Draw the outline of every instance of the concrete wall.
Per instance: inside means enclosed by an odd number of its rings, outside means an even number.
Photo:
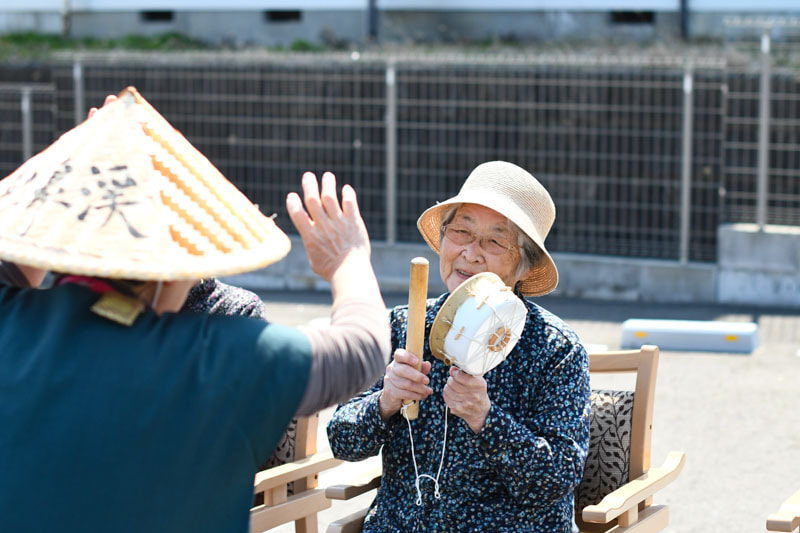
[[[568,297],[611,300],[686,303],[732,303],[759,306],[780,306],[800,308],[800,227],[769,226],[762,233],[752,224],[723,225],[719,231],[720,261],[716,264],[696,263],[682,264],[678,262],[575,254],[552,254],[560,272],[560,283],[553,295]],[[409,261],[420,255],[430,260],[429,295],[436,295],[446,291],[438,272],[438,258],[427,246],[419,244],[397,244],[392,246],[377,241],[373,245],[373,264],[383,291],[387,293],[405,293],[408,289]],[[227,280],[256,290],[279,289],[327,290],[329,286],[310,271],[301,240],[294,237],[292,250],[286,259],[261,271],[233,277]]]
[[[800,227],[778,226],[767,226],[761,232],[755,224],[731,224],[721,226],[718,233],[719,279],[718,299],[722,302],[741,303],[756,303],[800,307]]]
[[[572,254],[552,254],[560,272],[560,283],[554,294],[562,296],[614,300],[668,302],[714,302],[716,298],[716,266],[705,264],[682,265],[672,261],[643,260]],[[407,292],[410,259],[420,255],[430,260],[429,295],[440,294],[446,290],[439,276],[438,257],[426,245],[400,244],[390,246],[377,241],[373,245],[373,264],[383,291],[390,293]],[[327,290],[329,286],[310,271],[301,240],[293,237],[291,253],[283,261],[256,272],[228,278],[231,282],[257,290],[274,289],[296,289]]]
[[[128,34],[155,35],[170,32],[178,32],[196,39],[213,44],[280,46],[288,46],[298,39],[317,44],[335,45],[339,40],[362,41],[366,35],[366,17],[363,11],[320,11],[303,11],[300,19],[276,22],[268,20],[263,11],[174,12],[172,21],[144,21],[138,12],[79,12],[72,15],[73,36],[92,36],[100,38],[113,38]]]
[[[382,9],[379,18],[380,41],[402,43],[448,43],[502,40],[530,42],[572,39],[584,40],[647,41],[678,38],[680,34],[678,10],[650,6],[633,8],[608,4],[607,8],[598,7],[575,9],[555,6],[513,10],[465,9]],[[174,9],[168,6],[147,9],[173,10],[173,19],[168,21],[144,21],[140,12],[146,9],[81,9],[76,4],[71,15],[71,35],[77,37],[111,38],[130,34],[149,35],[175,31],[212,44],[286,46],[299,39],[318,44],[364,43],[367,39],[367,10],[365,1],[363,8],[312,9],[294,8],[300,11],[300,20],[268,21],[264,9]],[[791,10],[776,10],[768,4],[759,11],[735,10],[691,10],[689,23],[690,35],[695,38],[758,38],[761,32],[756,28],[732,27],[724,23],[724,17],[731,15],[764,16],[800,16],[800,2]],[[11,10],[0,8],[0,33],[26,31],[61,33],[61,10]],[[611,18],[611,9],[652,10],[652,23],[614,23]],[[800,26],[773,29],[773,38],[777,41],[800,37]]]

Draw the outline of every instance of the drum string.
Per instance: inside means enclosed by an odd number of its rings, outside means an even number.
[[[508,322],[513,322],[514,317],[514,313],[513,309],[508,311],[508,316],[504,317],[499,313],[495,307],[488,302],[484,302],[492,311],[489,328],[496,329],[496,326],[501,325],[508,328],[511,336],[509,343],[513,346],[519,340],[520,336],[513,333],[519,323],[513,323],[510,327],[505,324]],[[485,374],[490,364],[490,355],[495,355],[498,353],[490,354],[489,348],[484,342],[461,331],[459,334],[469,340],[471,344],[477,346],[480,350],[480,354],[482,357],[482,364],[481,375]],[[444,319],[443,322],[452,328],[457,326],[453,321]],[[444,355],[450,360],[455,362],[458,360],[445,352]],[[521,320],[524,322],[527,316],[523,315]],[[499,354],[503,355],[502,350]]]
[[[514,332],[519,324],[519,320],[514,321],[514,309],[509,309],[503,317],[495,308],[490,306],[492,310],[492,319],[493,321],[490,325],[490,330],[496,330],[498,325],[502,326],[507,329],[510,336],[507,345],[515,346],[521,336],[515,334]],[[488,345],[484,344],[480,346],[482,348],[483,362],[482,375],[485,374],[490,366],[491,356],[499,354],[501,358],[501,362],[507,357],[508,353],[505,349],[491,354]],[[521,320],[524,322],[527,316],[523,315]]]
[[[407,413],[408,408],[410,404],[404,404],[401,408],[401,413],[406,420],[408,425],[409,435],[411,447],[412,460],[415,473],[415,487],[417,494],[417,498],[415,502],[417,506],[422,506],[422,494],[420,484],[422,478],[426,478],[431,479],[434,483],[434,495],[437,500],[441,498],[439,481],[444,461],[447,437],[448,419],[448,414],[449,408],[445,403],[444,416],[444,433],[441,456],[437,473],[435,478],[428,474],[419,474],[418,467],[415,455],[412,428]]]

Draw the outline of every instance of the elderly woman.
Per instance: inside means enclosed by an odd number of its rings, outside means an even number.
[[[385,309],[370,263],[370,245],[353,189],[345,185],[339,202],[334,175],[325,173],[320,187],[313,173],[302,176],[304,202],[293,192],[286,199],[287,210],[304,243],[312,269],[332,286],[333,308],[330,326],[299,330],[245,317],[179,312],[197,279],[245,271],[269,265],[288,253],[289,239],[133,91],[129,90],[0,182],[0,259],[61,274],[49,291],[0,286],[0,531],[36,531],[52,523],[60,531],[185,531],[246,532],[253,495],[253,473],[268,458],[293,414],[309,414],[351,396],[379,377],[390,349]]]
[[[394,356],[383,377],[372,388],[339,406],[328,426],[328,436],[335,456],[355,462],[382,452],[383,475],[379,491],[365,519],[364,532],[409,531],[571,532],[573,525],[573,491],[581,477],[588,444],[589,396],[588,358],[575,333],[558,318],[529,300],[524,300],[528,315],[521,338],[503,363],[482,377],[470,375],[433,358],[426,341],[421,372],[415,369],[418,356],[398,347],[405,346],[407,307],[394,308],[390,316]],[[449,292],[478,272],[494,272],[521,297],[546,294],[554,289],[558,280],[556,268],[543,244],[556,212],[549,194],[533,176],[514,164],[496,161],[482,164],[471,173],[458,195],[425,211],[417,223],[424,238],[440,257],[440,274]],[[408,425],[401,413],[402,400],[421,400],[419,418]],[[426,340],[434,318],[448,294],[427,301]],[[445,404],[454,416],[445,426]],[[415,460],[420,476],[418,495]],[[413,453],[408,430],[413,434]]]

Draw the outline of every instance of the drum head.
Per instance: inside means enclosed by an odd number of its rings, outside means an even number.
[[[452,360],[448,358],[444,351],[445,339],[455,318],[456,313],[463,303],[477,293],[489,290],[497,290],[508,289],[499,276],[491,272],[481,272],[464,281],[448,296],[436,316],[432,325],[429,340],[429,344],[432,354],[438,359],[449,365],[453,364]]]

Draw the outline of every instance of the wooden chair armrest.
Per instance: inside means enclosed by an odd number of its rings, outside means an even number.
[[[341,460],[334,458],[331,450],[324,450],[293,462],[273,467],[257,473],[255,477],[254,488],[255,493],[262,492],[288,483],[293,481],[317,474],[322,471],[332,468],[342,463]]]
[[[585,507],[582,512],[582,517],[585,522],[596,523],[607,523],[617,517],[629,512],[636,513],[638,509],[638,504],[649,498],[656,492],[674,480],[683,468],[686,456],[684,452],[669,452],[668,457],[662,466],[650,468],[645,474],[625,484],[602,499],[598,504]]]
[[[783,503],[778,511],[770,515],[767,520],[767,531],[793,532],[800,524],[800,491],[799,490]]]
[[[325,493],[327,498],[339,500],[348,500],[365,493],[380,486],[381,472],[381,468],[378,467],[362,473],[355,477],[347,484],[340,484],[327,487]]]

